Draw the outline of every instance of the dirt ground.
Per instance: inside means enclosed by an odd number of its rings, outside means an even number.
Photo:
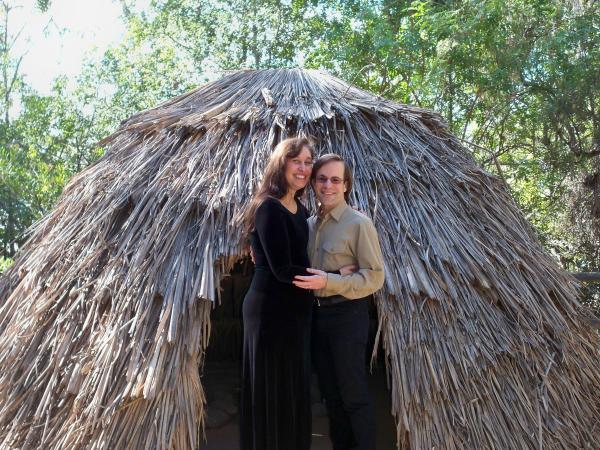
[[[369,378],[370,389],[376,411],[377,429],[377,450],[396,450],[395,439],[395,429],[393,418],[390,413],[391,404],[390,399],[390,394],[386,387],[385,370],[381,365],[373,371]],[[213,397],[228,397],[218,392],[233,391],[232,399],[239,395],[238,366],[230,365],[218,365],[208,369],[203,378],[203,383],[206,388],[209,405],[209,415],[211,410],[211,405],[224,405],[223,409],[228,409],[227,401]],[[232,414],[220,421],[225,423],[206,429],[206,441],[201,444],[200,450],[239,450],[238,414],[229,407]],[[328,435],[327,418],[317,415],[313,415],[313,429],[311,450],[332,450]],[[216,392],[211,399],[211,391]]]

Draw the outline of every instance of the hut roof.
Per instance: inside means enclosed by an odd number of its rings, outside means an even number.
[[[511,448],[599,448],[600,384],[597,334],[583,323],[576,284],[542,248],[502,182],[481,169],[436,113],[384,100],[321,72],[285,69],[236,72],[126,120],[116,132],[104,140],[106,155],[71,180],[53,211],[36,224],[13,265],[0,280],[0,448],[197,449],[204,399],[198,372],[210,333],[210,310],[221,277],[243,253],[238,217],[250,198],[272,149],[281,139],[297,134],[315,136],[319,152],[339,152],[355,169],[354,203],[373,216],[386,260],[386,283],[375,299],[380,319],[378,337],[385,351],[400,448],[420,449]]]

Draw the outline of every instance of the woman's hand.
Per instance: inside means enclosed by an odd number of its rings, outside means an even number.
[[[340,275],[344,276],[349,275],[358,271],[359,267],[355,264],[351,264],[342,267],[339,269]]]
[[[316,269],[310,268],[306,268],[307,272],[311,273],[314,275],[304,276],[296,275],[293,284],[296,286],[305,289],[313,290],[317,290],[321,289],[325,287],[327,283],[327,276],[326,272]]]

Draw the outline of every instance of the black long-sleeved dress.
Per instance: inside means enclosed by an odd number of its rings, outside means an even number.
[[[310,339],[312,300],[312,292],[295,287],[291,282],[296,274],[307,275],[305,268],[310,267],[307,253],[308,231],[308,210],[298,202],[297,214],[293,214],[276,199],[268,198],[256,209],[255,230],[251,235],[251,243],[255,257],[255,273],[249,290],[243,302],[244,335],[240,421],[241,450],[309,450],[311,437],[310,379]]]

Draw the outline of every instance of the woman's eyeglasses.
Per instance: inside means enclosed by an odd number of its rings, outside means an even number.
[[[292,159],[291,161],[295,166],[300,167],[298,166],[303,166],[311,168],[314,164],[312,160],[307,161],[303,161],[296,159]]]

